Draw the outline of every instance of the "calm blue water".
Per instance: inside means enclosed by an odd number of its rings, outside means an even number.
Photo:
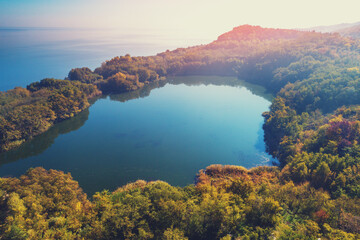
[[[105,189],[113,190],[120,186],[137,179],[152,180],[160,179],[175,185],[183,186],[192,183],[197,172],[211,164],[233,164],[251,167],[268,163],[269,157],[265,152],[262,127],[263,121],[261,114],[269,108],[271,96],[261,87],[247,84],[234,78],[224,77],[177,77],[158,84],[151,85],[139,91],[125,94],[108,96],[97,100],[91,107],[74,118],[58,124],[45,133],[24,144],[20,148],[0,155],[0,176],[19,176],[31,167],[41,166],[47,169],[56,169],[71,173],[75,180],[79,181],[81,187],[89,194]],[[105,57],[105,53],[95,54],[100,46],[96,45],[96,51],[91,47],[82,54],[77,51],[66,54],[67,44],[61,45],[55,44],[51,47],[44,47],[41,42],[34,48],[34,43],[24,47],[17,45],[14,38],[13,46],[7,51],[15,54],[2,70],[1,87],[27,84],[19,77],[26,74],[28,79],[38,80],[31,73],[36,74],[37,68],[43,75],[47,70],[51,77],[63,74],[77,62],[83,66],[99,63],[99,59]],[[37,56],[35,61],[28,62],[29,53],[32,57]],[[8,82],[3,80],[10,76],[14,76]],[[69,67],[61,60],[70,61]],[[80,41],[78,46],[86,46]],[[110,53],[111,48],[105,44]],[[2,54],[1,59],[5,61]]]

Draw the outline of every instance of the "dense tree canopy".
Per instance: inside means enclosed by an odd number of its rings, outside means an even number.
[[[275,236],[279,239],[316,239],[320,236],[324,239],[358,239],[360,235],[360,222],[358,216],[360,212],[359,198],[350,198],[345,195],[334,199],[324,190],[317,190],[307,182],[297,185],[285,179],[289,176],[287,171],[281,171],[276,167],[259,167],[248,170],[242,167],[213,165],[200,172],[197,177],[197,185],[181,188],[172,186],[162,181],[148,182],[140,180],[119,188],[113,192],[105,191],[96,193],[90,202],[69,174],[53,170],[47,171],[41,168],[32,169],[19,178],[0,178],[0,239],[205,239],[271,239]],[[323,182],[329,172],[316,166],[319,179]]]
[[[30,84],[26,89],[20,87],[4,92],[0,92],[0,151],[8,150],[17,146],[29,139],[46,131],[55,123],[74,116],[88,107],[89,105],[88,99],[100,94],[95,85],[84,84],[79,82],[72,82],[64,80],[44,79],[42,81]]]

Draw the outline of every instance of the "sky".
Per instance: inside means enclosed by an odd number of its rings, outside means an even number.
[[[126,31],[154,31],[186,33],[202,35],[217,35],[230,30],[236,26],[244,24],[259,25],[264,27],[285,28],[298,28],[356,22],[360,21],[358,10],[360,6],[360,0],[344,0],[340,1],[330,0],[176,0],[53,0],[0,0],[0,27],[65,27],[88,28],[111,28]]]

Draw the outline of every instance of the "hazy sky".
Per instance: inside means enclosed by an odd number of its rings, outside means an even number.
[[[340,1],[330,0],[181,0],[177,1],[171,0],[0,0],[0,26],[5,27],[83,27],[129,29],[136,31],[147,30],[173,31],[215,35],[230,30],[234,27],[243,24],[260,25],[266,27],[295,28],[334,24],[360,21],[359,11],[360,7],[360,0],[344,0]]]

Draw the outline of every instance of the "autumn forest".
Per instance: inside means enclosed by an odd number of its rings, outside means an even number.
[[[135,91],[155,83],[166,82],[168,77],[196,75],[234,76],[247,82],[263,86],[275,96],[268,111],[263,113],[266,151],[278,161],[272,166],[261,166],[249,169],[239,166],[211,165],[199,172],[193,185],[185,187],[176,187],[162,181],[148,182],[141,180],[122,186],[112,192],[105,190],[88,197],[69,173],[41,168],[30,169],[19,178],[0,178],[0,239],[225,239],[360,239],[360,43],[358,39],[334,33],[265,28],[257,26],[243,25],[221,35],[209,44],[167,51],[148,57],[119,56],[106,61],[94,70],[86,67],[72,69],[64,80],[46,79],[31,84],[24,88],[19,87],[0,93],[0,151],[5,152],[18,147],[25,142],[46,131],[53,125],[70,118],[85,110],[98,96]]]

